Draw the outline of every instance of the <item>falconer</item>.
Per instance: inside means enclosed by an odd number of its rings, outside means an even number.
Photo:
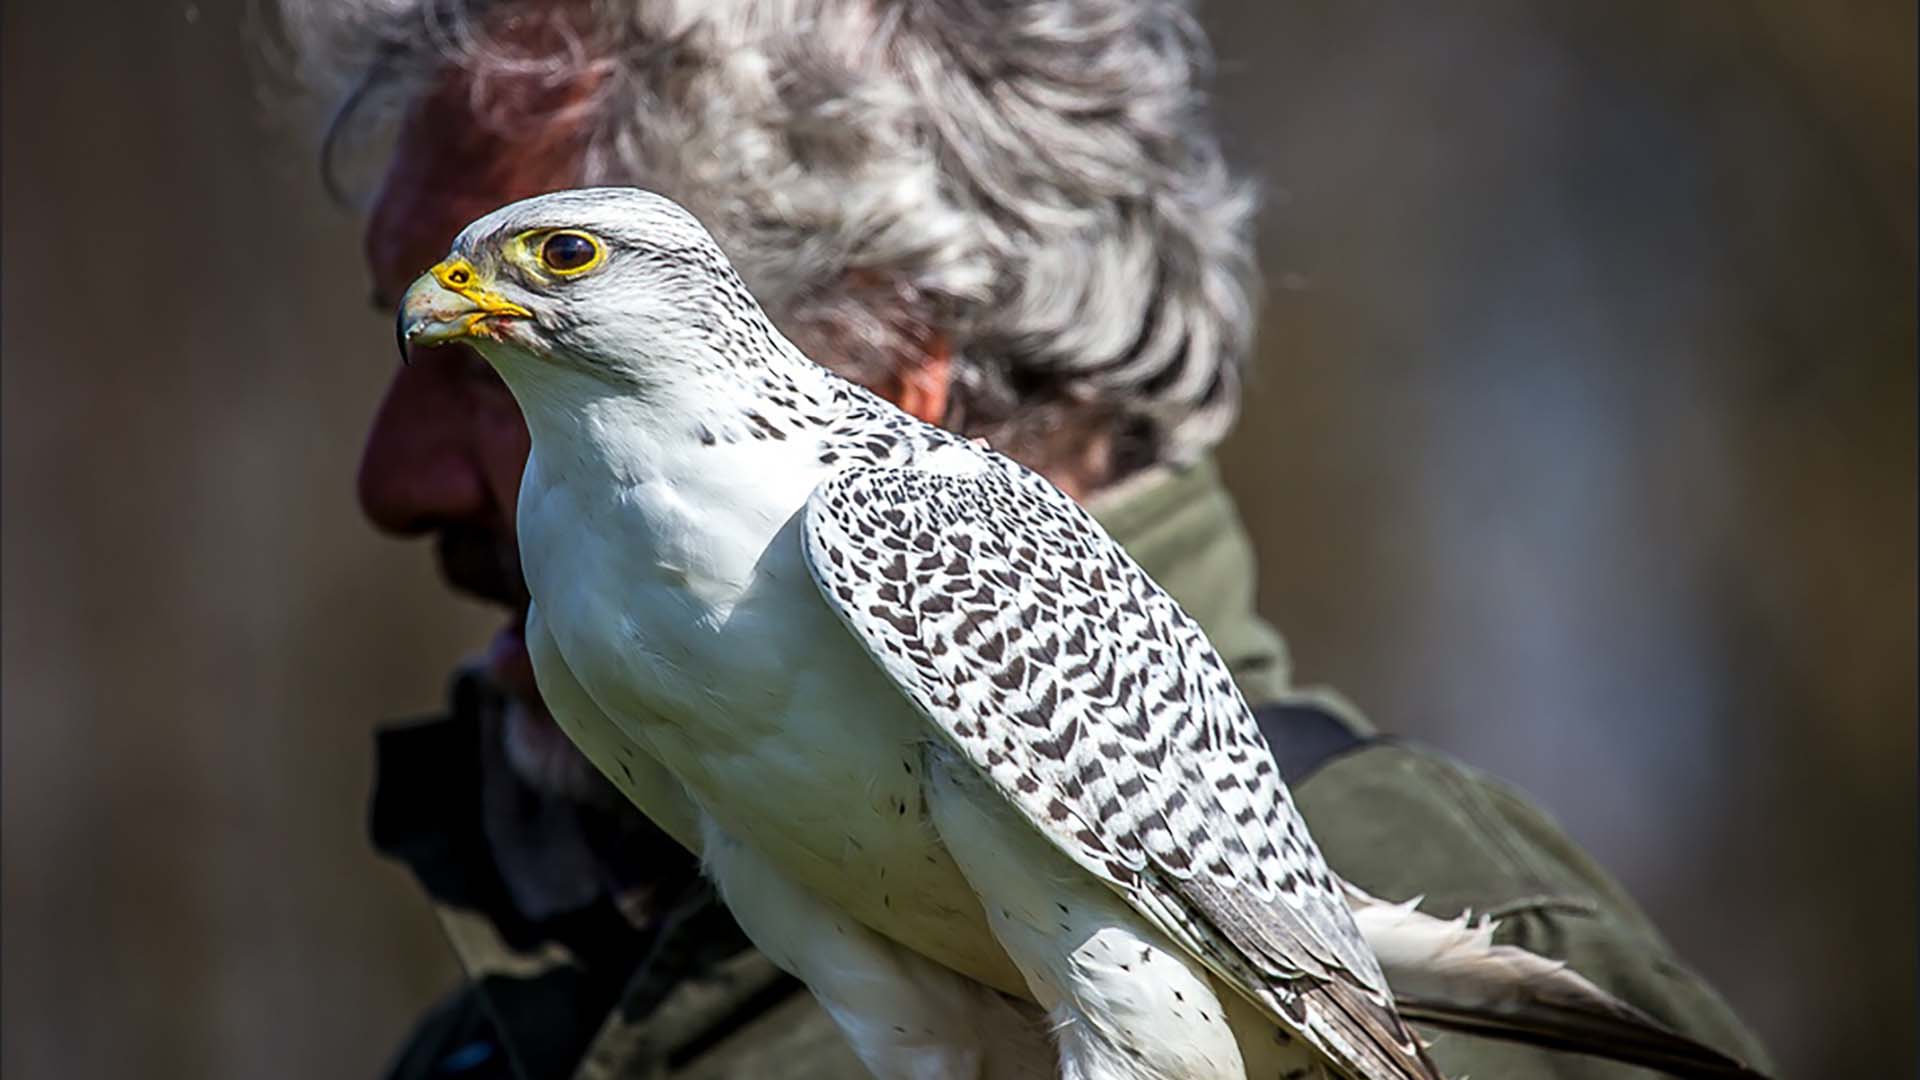
[[[641,0],[637,3],[289,4],[289,22],[315,75],[342,101],[328,144],[395,110],[400,133],[368,217],[367,254],[380,306],[389,309],[468,221],[517,198],[587,184],[637,184],[672,196],[705,222],[778,327],[806,352],[921,418],[988,441],[1078,498],[1203,627],[1251,704],[1330,866],[1381,897],[1424,896],[1431,912],[1499,911],[1502,939],[1558,958],[1668,1025],[1753,1063],[1764,1055],[1719,999],[1680,964],[1628,897],[1538,811],[1513,791],[1437,754],[1386,740],[1336,696],[1295,687],[1278,636],[1255,614],[1252,548],[1207,455],[1235,419],[1251,327],[1250,198],[1222,164],[1195,80],[1205,55],[1185,5],[1157,0],[1042,0],[1013,4]],[[374,841],[412,868],[439,907],[470,979],[423,1020],[393,1061],[392,1076],[846,1076],[859,1068],[810,999],[749,947],[682,851],[627,806],[554,726],[535,687],[522,635],[527,598],[514,541],[514,506],[529,441],[512,397],[476,355],[454,348],[420,352],[395,374],[366,441],[360,503],[379,529],[434,539],[450,586],[501,606],[505,624],[481,661],[458,675],[447,715],[381,735]],[[1632,1076],[1584,1058],[1450,1034],[1431,1048],[1447,1076]]]

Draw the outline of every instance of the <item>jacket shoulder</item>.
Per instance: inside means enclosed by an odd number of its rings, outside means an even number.
[[[1684,1033],[1764,1068],[1768,1059],[1757,1040],[1706,982],[1683,965],[1630,895],[1533,802],[1506,784],[1434,751],[1397,741],[1378,741],[1330,761],[1293,789],[1297,803],[1331,867],[1367,891],[1394,901],[1422,895],[1421,910],[1448,918],[1469,910],[1501,921],[1496,940],[1567,962],[1595,983]],[[1445,1074],[1620,1078],[1657,1074],[1460,1035],[1442,1035],[1433,1050]]]

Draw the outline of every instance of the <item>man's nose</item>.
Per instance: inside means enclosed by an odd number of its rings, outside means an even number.
[[[477,395],[487,389],[484,361],[464,347],[415,350],[411,362],[399,367],[378,409],[364,447],[356,486],[363,513],[376,527],[393,534],[412,535],[428,531],[442,524],[487,514],[493,507],[481,441],[492,425],[483,413],[491,406]]]

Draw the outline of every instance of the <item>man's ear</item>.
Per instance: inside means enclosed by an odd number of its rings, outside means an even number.
[[[952,376],[949,346],[944,334],[930,334],[924,348],[914,355],[903,356],[896,366],[891,382],[883,394],[906,412],[926,422],[938,425],[942,423],[947,413]]]

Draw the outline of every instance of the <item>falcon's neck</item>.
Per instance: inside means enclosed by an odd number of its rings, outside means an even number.
[[[796,460],[816,461],[833,428],[844,420],[853,402],[853,389],[781,342],[783,354],[749,364],[677,361],[668,369],[673,377],[644,385],[625,385],[525,355],[490,356],[519,401],[537,454],[551,477],[621,488],[658,480],[677,481],[691,472],[757,472],[778,464],[778,473],[789,474]]]

